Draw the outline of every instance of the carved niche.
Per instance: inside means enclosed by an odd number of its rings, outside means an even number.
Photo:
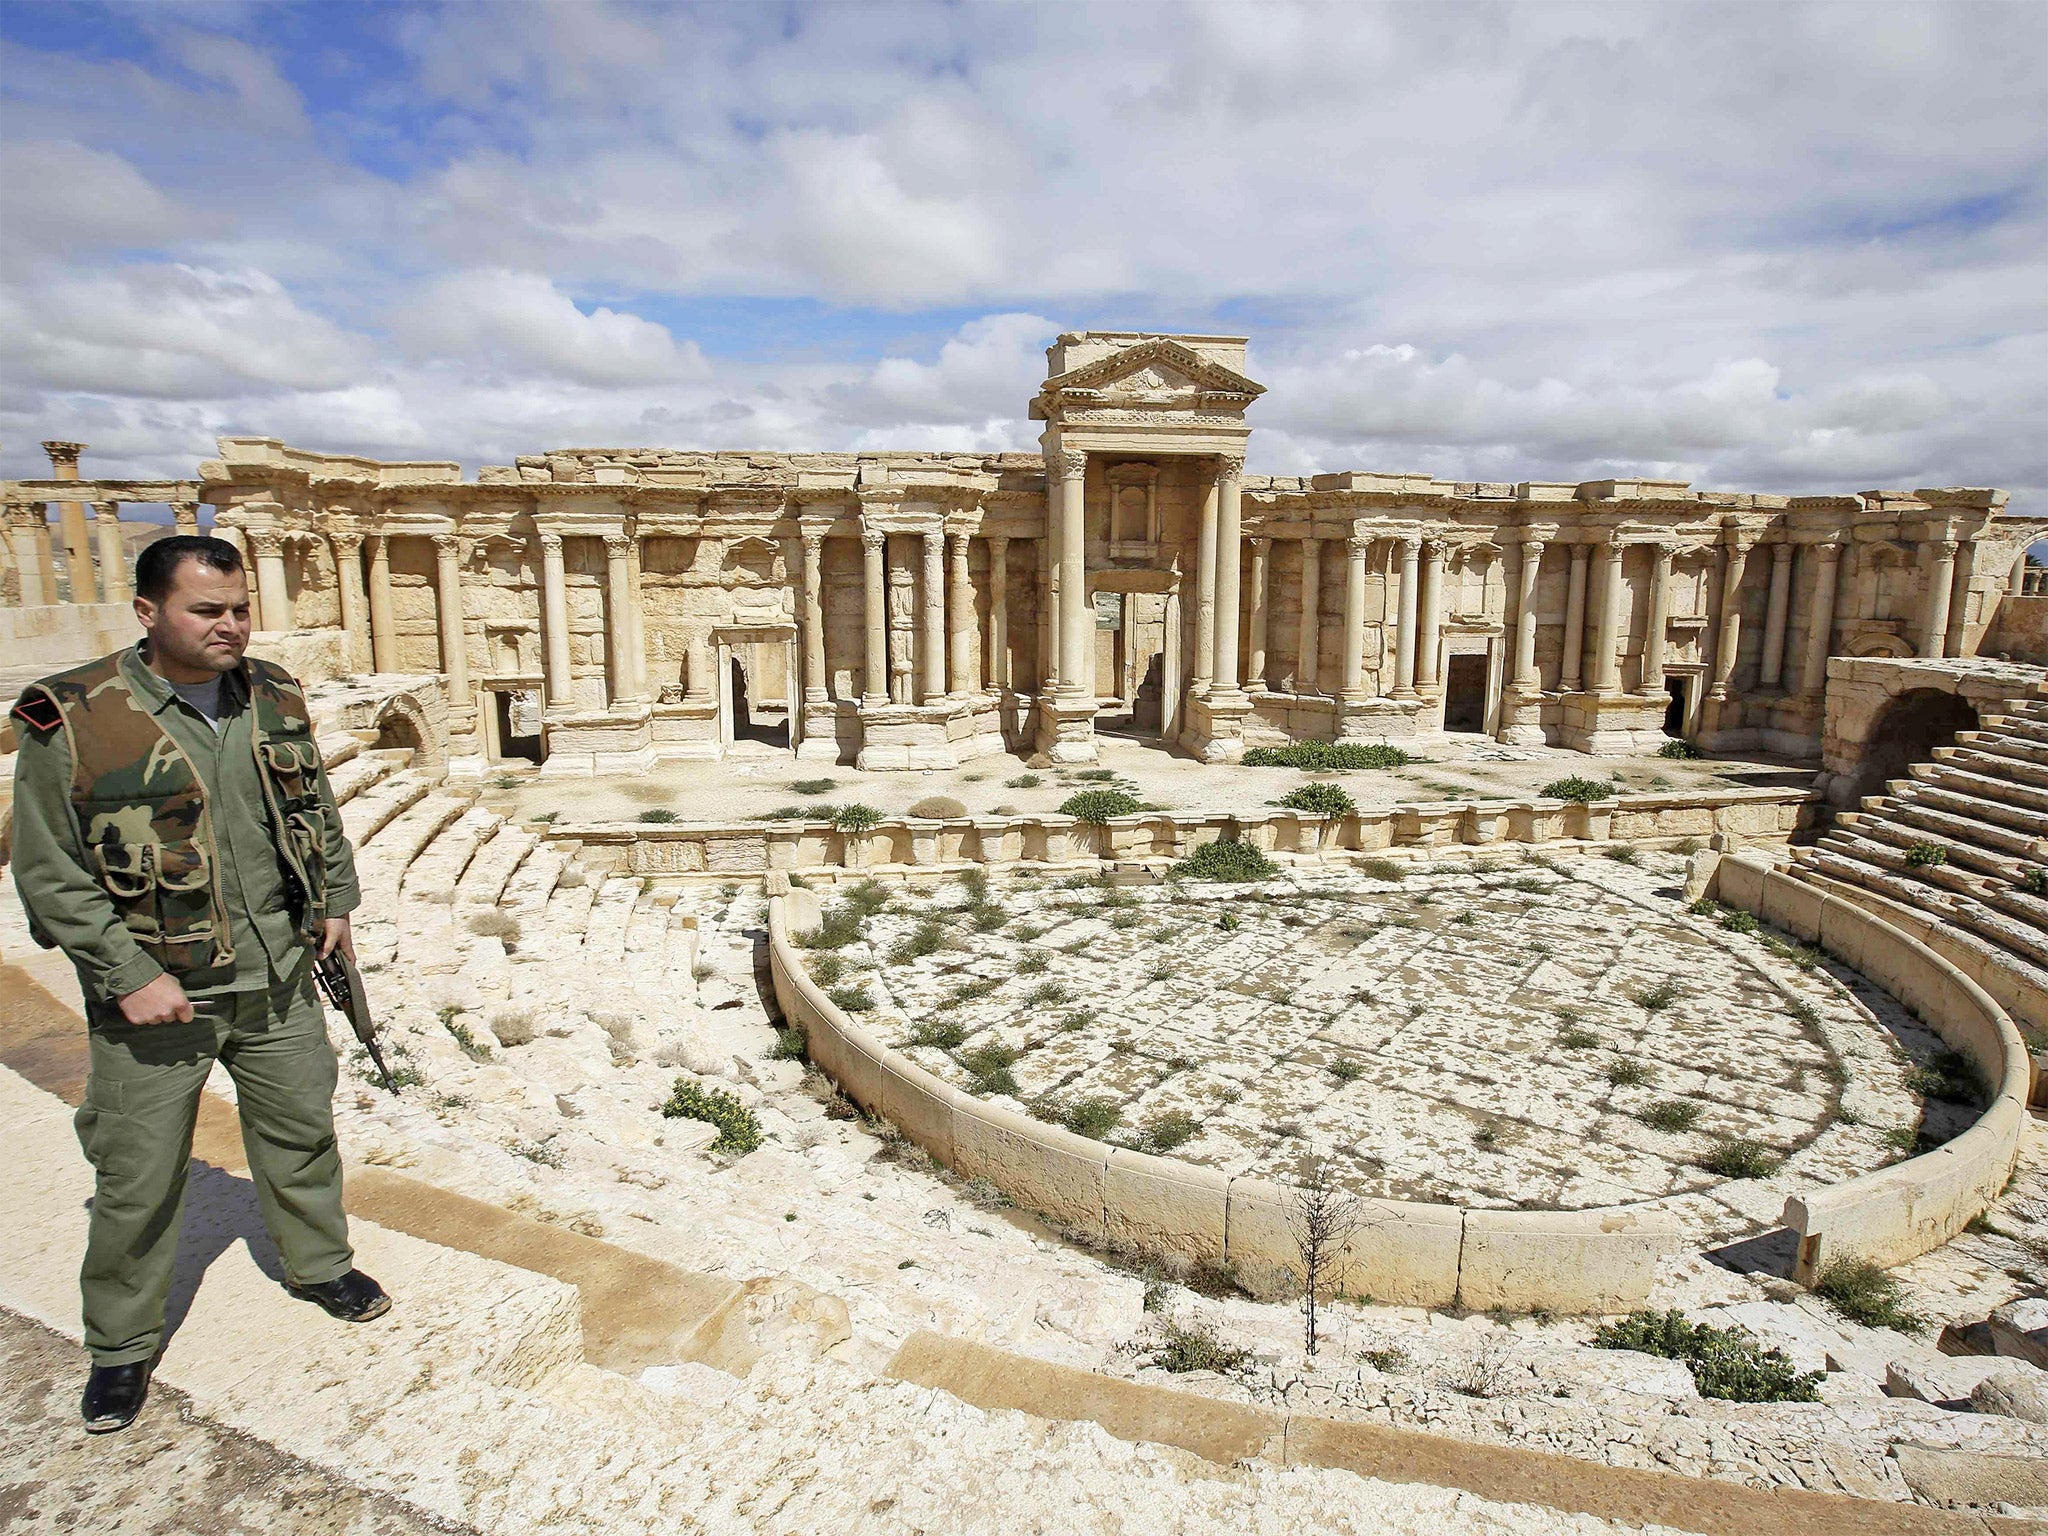
[[[735,622],[772,622],[788,609],[788,569],[784,552],[779,542],[756,534],[728,541],[721,554],[718,582],[729,594]]]

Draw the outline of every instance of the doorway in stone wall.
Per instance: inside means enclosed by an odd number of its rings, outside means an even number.
[[[1094,729],[1100,734],[1156,745],[1166,733],[1175,674],[1173,626],[1178,603],[1173,587],[1155,572],[1110,570],[1090,573],[1095,646],[1092,657],[1098,711]]]
[[[719,737],[726,749],[787,751],[792,747],[795,682],[793,629],[765,626],[716,631],[714,637],[719,695]]]
[[[753,742],[772,748],[787,749],[790,745],[789,711],[757,710],[749,684],[747,669],[740,655],[729,656],[727,688],[732,743]]]
[[[1444,729],[1448,732],[1484,733],[1486,726],[1486,713],[1489,658],[1485,653],[1455,654],[1447,658],[1444,685]]]
[[[526,760],[538,765],[545,759],[538,692],[499,689],[489,693],[495,707],[497,752],[499,760]]]
[[[1666,676],[1665,685],[1670,696],[1663,722],[1663,733],[1669,737],[1683,739],[1689,715],[1689,702],[1688,693],[1691,686],[1691,680],[1681,677]]]

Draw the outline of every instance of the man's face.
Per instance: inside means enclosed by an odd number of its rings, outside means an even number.
[[[160,604],[137,596],[134,611],[149,636],[152,654],[160,666],[204,674],[222,674],[237,668],[251,636],[250,600],[245,572],[223,572],[189,557],[175,566],[171,589]]]

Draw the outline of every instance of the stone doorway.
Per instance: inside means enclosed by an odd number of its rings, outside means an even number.
[[[1447,658],[1444,686],[1444,729],[1448,732],[1484,733],[1486,729],[1489,659],[1485,653],[1452,655]]]
[[[777,628],[720,631],[715,634],[719,704],[719,739],[723,749],[750,746],[769,751],[790,751],[795,744],[796,661],[793,630]]]
[[[1097,733],[1157,745],[1169,739],[1178,728],[1179,651],[1179,605],[1176,573],[1170,571],[1110,570],[1090,571],[1091,615],[1095,625],[1095,645],[1092,657],[1097,714],[1093,726]]]
[[[535,691],[491,690],[495,760],[526,760],[538,765],[545,759],[539,696]]]
[[[1685,735],[1687,721],[1689,717],[1688,700],[1690,680],[1680,677],[1667,677],[1666,682],[1669,698],[1663,721],[1663,733],[1669,737],[1682,739]]]

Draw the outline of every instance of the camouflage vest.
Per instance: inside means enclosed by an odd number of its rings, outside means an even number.
[[[36,730],[65,730],[75,764],[70,797],[91,870],[143,950],[171,973],[224,967],[236,959],[218,875],[219,853],[203,782],[193,764],[126,680],[118,652],[29,685],[12,710],[13,717]],[[303,694],[289,673],[271,663],[245,657],[241,671],[252,715],[252,745],[299,936],[310,944],[319,938],[327,901],[325,854],[326,805],[319,788],[319,756]],[[54,942],[36,930],[37,941],[50,948]]]

